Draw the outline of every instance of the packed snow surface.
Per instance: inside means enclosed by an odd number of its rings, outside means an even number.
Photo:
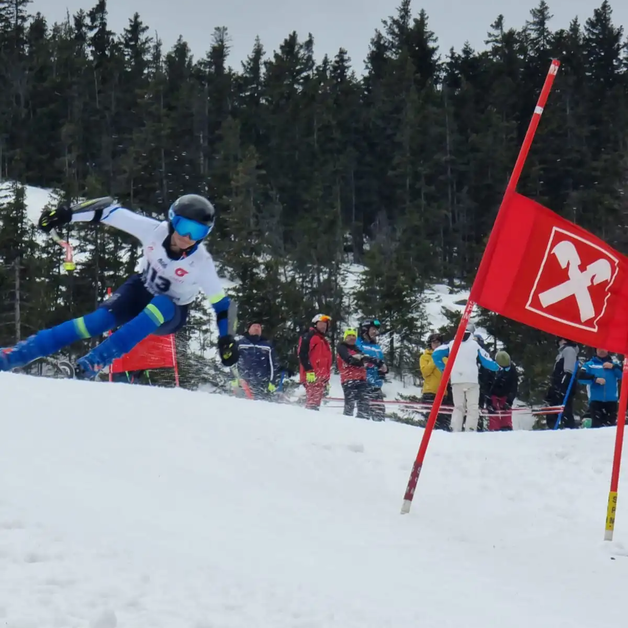
[[[422,430],[394,423],[375,424],[334,414],[192,392],[101,383],[49,380],[0,373],[0,626],[12,628],[383,628],[467,628],[499,626],[506,628],[600,628],[625,625],[628,609],[625,591],[628,580],[628,499],[620,498],[615,542],[604,544],[602,540],[614,434],[614,429],[570,432],[471,434],[435,433],[410,516],[399,515],[404,488]]]

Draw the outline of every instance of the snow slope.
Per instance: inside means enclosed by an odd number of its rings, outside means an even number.
[[[628,576],[628,500],[620,498],[615,543],[603,545],[602,538],[614,430],[559,433],[435,434],[410,516],[399,515],[402,495],[421,432],[396,423],[378,424],[281,406],[186,391],[30,378],[22,375],[0,374],[0,625],[11,628],[468,628],[500,626],[507,628],[603,628],[624,625],[628,610],[625,587]]]

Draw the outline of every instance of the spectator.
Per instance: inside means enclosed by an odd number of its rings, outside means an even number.
[[[420,355],[420,368],[423,379],[423,385],[421,402],[431,404],[435,401],[436,394],[442,378],[442,373],[436,366],[433,359],[433,352],[443,344],[443,338],[441,334],[437,333],[432,333],[428,338],[428,348]],[[449,430],[450,418],[445,414],[439,412],[435,425],[435,429]],[[445,397],[442,402],[445,403]]]
[[[389,371],[385,362],[383,350],[377,341],[381,324],[378,320],[369,320],[363,322],[360,326],[360,336],[357,341],[356,346],[368,359],[367,366],[367,381],[370,404],[370,416],[373,421],[383,421],[385,418],[385,411],[383,403],[384,397],[382,389],[385,374]]]
[[[243,337],[238,340],[237,345],[239,352],[239,360],[237,366],[238,382],[244,389],[249,397],[256,399],[268,399],[275,392],[280,374],[275,350],[271,342],[262,336],[263,327],[261,323],[253,321],[249,326]]]
[[[367,373],[364,363],[366,359],[364,355],[360,353],[356,346],[357,334],[356,329],[347,329],[343,336],[343,341],[337,346],[337,364],[340,375],[345,401],[343,414],[352,417],[357,404],[357,418],[369,419],[368,385],[366,381]]]
[[[495,372],[486,368],[479,363],[478,366],[478,380],[480,392],[479,403],[480,411],[487,409],[490,405],[490,391],[494,381],[495,376]],[[490,352],[487,347],[484,339],[481,334],[476,332],[473,337],[483,350],[484,349],[490,356]],[[478,431],[484,431],[484,418],[481,413],[478,425]]]
[[[451,373],[451,378],[454,407],[451,423],[452,431],[457,432],[462,431],[466,415],[465,431],[477,431],[479,418],[479,401],[478,360],[486,368],[493,371],[498,371],[499,367],[481,347],[473,337],[475,326],[469,323],[458,351]],[[447,345],[442,345],[433,352],[433,359],[439,370],[443,371],[445,367],[444,358],[449,356],[453,341]]]
[[[318,314],[313,318],[310,330],[300,338],[298,346],[298,355],[300,367],[300,381],[306,388],[306,409],[319,410],[331,375],[332,355],[331,348],[326,336],[331,324],[331,317],[323,314]]]
[[[547,406],[559,406],[565,404],[563,415],[563,425],[570,429],[575,429],[575,424],[573,410],[573,403],[576,392],[576,381],[570,386],[571,379],[577,369],[578,347],[575,343],[564,338],[558,338],[558,353],[555,362],[549,390],[546,396]],[[546,415],[548,429],[553,429],[557,420],[556,415]]]
[[[512,418],[512,408],[518,389],[518,376],[516,367],[512,362],[509,354],[505,351],[498,351],[494,359],[501,369],[496,373],[494,373],[494,379],[488,394],[489,426],[489,431],[510,431],[513,429]]]
[[[584,364],[578,378],[585,381],[589,388],[589,409],[591,417],[591,427],[595,428],[616,425],[618,400],[618,385],[622,377],[622,366],[612,358],[605,349],[596,349],[596,356]]]

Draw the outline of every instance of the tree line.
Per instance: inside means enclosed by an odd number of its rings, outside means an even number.
[[[340,325],[352,311],[379,318],[392,331],[387,350],[393,368],[417,370],[417,353],[431,325],[423,310],[425,286],[437,282],[460,288],[472,280],[550,61],[557,56],[563,63],[518,189],[598,235],[623,252],[628,252],[626,224],[628,172],[628,57],[623,29],[613,23],[611,5],[605,0],[582,25],[576,18],[567,29],[551,30],[551,7],[541,0],[522,29],[509,28],[502,14],[489,26],[485,49],[440,50],[426,14],[404,0],[373,35],[365,62],[352,63],[342,47],[335,56],[315,59],[315,39],[290,33],[270,55],[257,38],[241,67],[230,66],[228,28],[215,28],[206,55],[195,59],[183,37],[168,51],[136,12],[121,34],[109,29],[106,0],[55,24],[29,12],[29,0],[0,0],[0,172],[3,179],[56,189],[60,200],[111,194],[132,209],[160,218],[173,200],[187,191],[205,193],[218,207],[219,220],[207,246],[233,283],[242,321],[261,317],[284,355],[294,359],[295,337],[315,312],[326,312]],[[81,229],[81,260],[73,276],[60,272],[60,248],[38,237],[26,217],[24,191],[17,183],[0,205],[0,345],[93,307],[134,268],[139,253],[130,237],[101,228]],[[534,401],[542,391],[553,349],[547,336],[485,312],[481,320],[526,370],[521,395]],[[207,342],[207,320],[199,314],[181,342]],[[345,290],[349,262],[365,266],[357,291]]]

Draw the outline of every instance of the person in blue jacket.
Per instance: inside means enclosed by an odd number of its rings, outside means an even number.
[[[279,365],[274,347],[270,341],[262,336],[262,324],[254,320],[249,326],[243,337],[236,342],[239,354],[237,367],[239,384],[244,388],[248,396],[258,399],[267,399],[275,392],[280,375]]]
[[[589,386],[589,407],[592,421],[591,427],[616,426],[618,399],[618,385],[622,377],[622,366],[612,358],[605,349],[597,349],[594,357],[584,364],[578,375],[578,380]]]
[[[385,417],[385,412],[383,403],[384,397],[382,390],[385,375],[388,371],[383,351],[377,340],[381,324],[377,319],[368,319],[360,324],[359,335],[356,345],[356,348],[370,360],[366,363],[367,371],[368,398],[370,402],[370,420],[383,421]]]

